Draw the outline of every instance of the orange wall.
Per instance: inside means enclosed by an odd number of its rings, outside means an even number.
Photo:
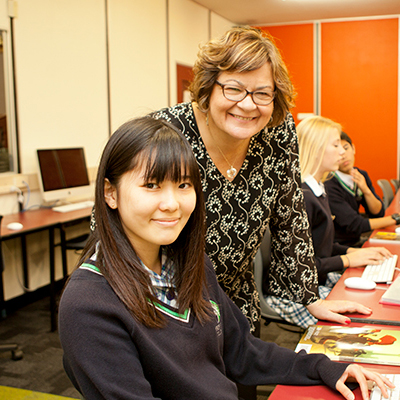
[[[398,65],[398,18],[391,19],[354,21],[327,23],[321,23],[321,115],[331,118],[340,123],[356,144],[356,165],[361,168],[367,170],[378,193],[382,193],[376,182],[380,178],[397,178],[397,155]]]
[[[280,51],[288,69],[297,93],[296,106],[292,111],[296,124],[300,121],[297,120],[297,113],[314,113],[314,81],[313,28],[313,24],[303,24],[299,25],[292,25],[264,27],[259,28],[269,33],[275,38],[276,44]]]

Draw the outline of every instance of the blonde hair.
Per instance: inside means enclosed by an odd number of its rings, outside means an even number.
[[[289,111],[294,105],[295,91],[286,67],[272,37],[267,33],[255,28],[243,26],[230,29],[224,35],[201,46],[193,69],[194,78],[189,88],[192,100],[196,102],[200,110],[205,113],[209,110],[209,102],[212,90],[220,74],[225,71],[234,72],[252,71],[260,68],[268,62],[271,67],[276,92],[274,102],[273,118],[268,126],[277,126],[281,124]]]
[[[318,170],[322,162],[323,156],[330,137],[329,135],[333,129],[338,130],[339,137],[342,130],[341,125],[327,118],[319,116],[313,116],[305,119],[300,122],[297,127],[297,131],[299,144],[299,156],[302,180],[309,175],[314,175]],[[329,174],[325,174],[322,181],[326,180]]]

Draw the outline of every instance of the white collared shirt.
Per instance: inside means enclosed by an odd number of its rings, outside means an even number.
[[[354,181],[352,175],[344,173],[338,170],[338,171],[335,172],[340,178],[349,188],[354,189]]]
[[[321,182],[317,182],[313,175],[309,175],[305,177],[304,181],[310,188],[316,197],[325,196],[326,194],[325,187],[323,183]]]

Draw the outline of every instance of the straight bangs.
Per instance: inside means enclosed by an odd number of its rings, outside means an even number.
[[[168,180],[175,182],[179,182],[183,180],[188,180],[192,183],[196,182],[196,178],[199,174],[198,166],[193,156],[192,151],[184,141],[177,133],[169,128],[165,127],[156,132],[147,149],[143,150],[136,161],[136,168],[141,167],[144,171],[144,180],[147,182],[162,182]]]

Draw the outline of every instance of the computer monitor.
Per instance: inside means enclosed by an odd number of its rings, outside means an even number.
[[[44,202],[50,202],[70,200],[73,198],[93,198],[93,187],[90,183],[83,147],[78,148],[39,149],[38,148],[37,153],[39,166],[41,191]]]

